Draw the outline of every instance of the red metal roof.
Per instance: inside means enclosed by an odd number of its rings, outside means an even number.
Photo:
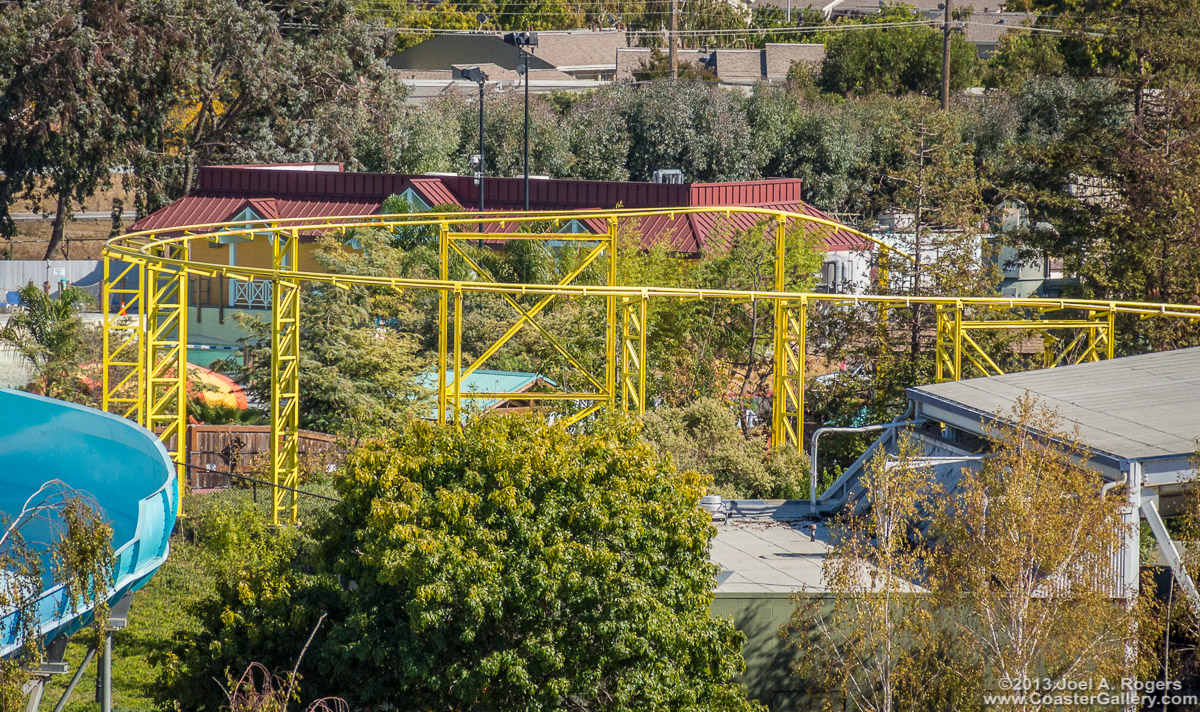
[[[414,190],[432,207],[440,205],[461,205],[457,197],[437,178],[414,178],[410,181]]]
[[[479,189],[472,177],[299,171],[220,166],[201,168],[198,189],[131,225],[130,230],[163,230],[183,226],[227,221],[248,205],[265,219],[314,218],[378,213],[384,199],[412,187],[429,205],[454,204],[469,208],[478,205]],[[829,216],[800,201],[801,181],[796,178],[709,184],[676,184],[536,179],[530,181],[530,207],[534,210],[570,211],[587,209],[743,206],[794,211],[829,220]],[[688,254],[698,254],[727,246],[728,235],[723,226],[744,231],[760,219],[755,215],[715,213],[641,217],[642,244],[645,248],[665,241],[670,250]],[[484,183],[486,209],[520,211],[524,205],[524,181],[520,178],[489,178]],[[821,243],[830,251],[868,249],[871,243],[845,230],[813,229]],[[607,230],[603,220],[580,218],[589,231],[599,233]],[[486,232],[515,232],[517,223],[487,225]]]

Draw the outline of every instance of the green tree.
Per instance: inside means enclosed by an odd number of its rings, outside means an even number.
[[[1200,163],[1200,144],[1197,140],[1200,109],[1192,83],[1172,84],[1145,95],[1148,107],[1139,118],[1134,111],[1135,96],[1116,81],[1026,83],[1021,100],[1028,108],[1027,139],[1013,147],[1005,169],[997,174],[998,184],[1029,207],[1031,223],[1047,222],[1053,230],[1026,230],[1013,236],[1027,255],[1061,257],[1066,272],[1078,276],[1080,293],[1097,298],[1193,302],[1200,293],[1194,265],[1200,264],[1200,242],[1195,240],[1200,193],[1191,178]],[[1119,351],[1137,351],[1149,344],[1177,346],[1196,342],[1197,332],[1189,325],[1127,320],[1120,325]]]
[[[51,259],[59,249],[75,205],[111,182],[111,169],[127,160],[128,145],[141,139],[137,128],[130,118],[133,106],[140,120],[151,121],[164,118],[164,87],[157,82],[152,65],[158,33],[150,29],[168,26],[164,6],[147,0],[120,3],[109,0],[35,0],[3,3],[0,13],[0,234],[12,236],[14,229],[8,214],[13,201],[24,194],[38,204],[48,199],[55,214],[51,235],[43,259]]]
[[[998,413],[980,462],[934,477],[917,441],[902,437],[896,453],[875,455],[861,478],[861,493],[831,524],[832,550],[823,567],[831,605],[823,608],[819,599],[798,609],[787,631],[800,647],[803,670],[837,694],[825,707],[876,710],[923,709],[979,709],[982,696],[1003,687],[999,680],[1041,679],[1051,690],[1069,680],[1104,678],[1115,688],[1121,678],[1143,679],[1155,673],[1161,627],[1146,614],[1157,609],[1152,597],[1127,590],[1114,556],[1130,526],[1122,520],[1126,499],[1119,491],[1104,493],[1100,475],[1086,464],[1086,454],[1070,433],[1063,432],[1057,415],[1024,396],[1008,412]],[[1027,712],[1052,708],[1052,698],[1041,701],[1031,698],[1010,708]]]
[[[424,393],[417,379],[427,362],[418,355],[418,339],[383,320],[373,310],[373,295],[361,289],[346,290],[329,286],[305,289],[301,296],[301,319],[299,375],[301,384],[300,427],[358,438],[399,426],[423,407],[419,399]],[[246,365],[240,375],[250,393],[267,403],[271,393],[271,347],[270,324],[244,312],[237,314],[239,325],[248,332]]]
[[[1001,37],[995,54],[986,62],[985,85],[999,87],[1009,92],[1018,92],[1026,81],[1062,76],[1068,73],[1068,68],[1060,48],[1061,40],[1058,35],[1041,32],[1030,32],[1010,31]]]
[[[966,141],[962,114],[935,112],[933,100],[914,96],[882,106],[890,111],[877,125],[883,137],[875,151],[876,209],[888,206],[895,214],[896,225],[884,236],[893,249],[875,251],[877,291],[895,295],[951,296],[994,295],[1000,278],[982,231],[987,214],[982,196],[987,180],[973,158],[974,148]],[[932,306],[918,305],[903,308],[845,307],[818,313],[809,327],[826,346],[825,357],[845,364],[858,374],[817,385],[812,402],[822,404],[816,414],[821,421],[844,424],[863,419],[874,423],[903,407],[905,387],[932,380],[935,315]]]
[[[610,89],[621,93],[626,124],[629,128],[631,145],[627,161],[629,174],[632,180],[649,180],[655,169],[680,168],[689,182],[712,182],[753,179],[758,177],[751,137],[740,102],[732,92],[694,80],[657,80],[648,84]]]
[[[831,550],[822,563],[822,582],[830,591],[829,599],[814,597],[798,607],[785,630],[800,650],[799,670],[828,690],[834,691],[855,710],[889,712],[900,709],[920,709],[939,681],[922,652],[936,640],[931,600],[917,583],[923,580],[930,554],[920,530],[941,492],[931,470],[919,463],[920,449],[912,440],[901,439],[897,454],[876,453],[862,477],[861,490],[830,523]],[[826,700],[825,709],[836,709],[832,700]]]
[[[42,660],[42,633],[38,625],[39,608],[37,599],[45,592],[60,585],[65,592],[67,605],[78,611],[94,607],[93,622],[98,630],[107,619],[105,595],[113,574],[112,529],[95,500],[86,493],[69,487],[59,480],[49,480],[30,495],[20,511],[11,513],[11,518],[0,516],[0,587],[0,632],[6,641],[15,641],[19,648],[0,662],[0,709],[21,709],[24,705],[24,684],[31,679],[30,670]]]
[[[712,304],[698,307],[708,312],[709,319],[701,334],[696,334],[701,354],[710,354],[721,362],[717,369],[724,375],[732,399],[748,408],[754,408],[767,399],[774,354],[773,324],[775,311],[765,302],[753,299],[747,304],[736,304],[729,300],[715,300]],[[735,289],[749,291],[775,291],[777,254],[774,222],[767,219],[743,231],[718,223],[711,232],[712,246],[694,272],[698,286],[715,289]],[[797,220],[786,228],[782,291],[807,292],[814,288],[818,271],[823,261],[820,236],[824,228],[812,228]],[[752,428],[749,417],[739,419],[745,433]]]
[[[822,89],[847,96],[881,93],[898,95],[913,92],[937,96],[941,81],[943,35],[938,29],[925,25],[914,24],[873,29],[856,29],[825,33],[821,36],[826,46],[826,54],[821,67],[819,82]],[[976,59],[974,47],[960,34],[955,34],[951,41],[951,91],[960,90],[970,83]],[[878,23],[913,22],[914,18],[909,10],[901,6],[862,19],[863,26]]]
[[[143,138],[132,160],[136,172],[139,210],[151,211],[192,188],[198,166],[219,162],[236,163],[300,161],[341,161],[355,166],[356,145],[385,142],[409,121],[402,107],[406,92],[384,63],[390,47],[381,26],[358,18],[350,0],[295,0],[284,3],[242,2],[235,0],[169,0],[161,4],[170,19],[171,32],[158,31],[153,76],[155,83],[170,90],[169,115],[138,117]],[[378,147],[369,159],[380,163]]]
[[[517,176],[523,174],[524,122],[524,107],[522,95],[514,92],[503,94],[485,93],[484,134],[486,169],[488,176]],[[549,103],[535,96],[530,99],[529,146],[530,173],[557,176],[569,175],[571,160],[568,139],[559,125],[557,114]],[[459,112],[457,123],[460,129],[456,168],[465,174],[470,172],[469,158],[478,151],[478,99],[476,94],[473,102],[458,102]]]
[[[416,174],[452,171],[458,164],[462,112],[457,101],[445,97],[426,101],[418,107],[383,105],[378,114],[386,120],[369,122],[354,139],[354,158],[364,170],[375,172],[391,172]],[[407,93],[402,85],[396,89],[397,93]]]
[[[1113,558],[1131,524],[1123,521],[1124,496],[1103,493],[1100,474],[1086,465],[1085,449],[1062,429],[1058,415],[1027,395],[1018,399],[988,436],[989,454],[978,468],[963,467],[957,491],[935,510],[933,527],[936,538],[929,569],[944,608],[955,614],[954,635],[960,640],[953,673],[980,689],[997,679],[1046,678],[1053,685],[1085,675],[1112,680],[1150,675],[1158,655],[1139,655],[1141,670],[1130,656],[1141,636],[1151,640],[1158,627],[1143,616],[1148,601],[1127,589]],[[1130,606],[1115,604],[1113,597],[1134,596]],[[1047,709],[1033,703],[1022,710]]]
[[[712,477],[713,484],[707,492],[730,498],[771,498],[794,499],[807,496],[807,463],[803,454],[792,448],[770,449],[764,433],[756,431],[747,436],[741,432],[735,405],[712,398],[701,398],[685,406],[656,408],[646,413],[643,435],[663,460],[669,458],[677,469],[698,472]]]
[[[34,371],[36,389],[46,396],[68,400],[78,400],[87,389],[80,377],[79,368],[88,353],[86,346],[85,327],[77,312],[78,306],[92,303],[90,295],[84,290],[74,287],[64,288],[57,298],[52,298],[39,287],[31,283],[20,290],[20,307],[0,332],[0,340],[12,344]]]
[[[175,641],[161,668],[155,691],[161,706],[169,709],[185,701],[189,710],[222,711],[231,709],[226,692],[248,692],[238,679],[252,664],[265,664],[272,670],[293,670],[311,632],[316,629],[308,654],[301,660],[298,693],[307,702],[321,696],[308,691],[334,687],[312,667],[327,638],[331,621],[316,627],[321,618],[342,619],[347,613],[336,579],[316,574],[303,562],[316,560],[310,527],[270,528],[268,519],[247,502],[240,506],[197,504],[202,498],[196,497],[189,506],[197,508],[186,524],[198,548],[193,555],[213,577],[212,593],[195,604],[191,612],[203,627]]]
[[[629,171],[626,165],[631,144],[631,136],[621,109],[619,95],[611,91],[597,91],[576,102],[564,113],[562,120],[573,159],[569,176],[586,180],[624,181],[629,179]]]
[[[649,58],[642,61],[638,68],[633,70],[633,80],[641,82],[670,77],[670,70],[669,55],[657,48],[652,48]],[[705,66],[686,60],[677,62],[676,75],[679,79],[713,81],[717,81],[717,76]]]
[[[381,21],[387,25],[399,28],[456,30],[474,30],[479,26],[476,9],[486,14],[494,15],[495,4],[491,2],[460,4],[448,2],[441,2],[433,5],[407,0],[355,0],[356,12],[363,17]],[[394,49],[398,51],[416,45],[432,36],[429,32],[404,31],[395,33],[392,39]]]
[[[211,710],[222,702],[212,678],[256,660],[275,670],[292,664],[296,651],[322,611],[329,614],[300,667],[307,695],[337,694],[356,706],[400,705],[439,710],[756,710],[734,678],[742,671],[742,637],[728,620],[709,617],[716,570],[706,554],[714,530],[697,503],[707,478],[677,471],[657,457],[629,422],[606,422],[589,434],[573,434],[538,417],[490,417],[470,422],[461,431],[420,422],[351,452],[336,483],[341,499],[307,545],[301,535],[285,532],[275,540],[264,530],[243,538],[244,525],[220,528],[238,565],[205,608],[205,630],[183,645],[175,690]]]
[[[343,649],[341,672],[361,703],[376,703],[401,697],[409,704],[441,709],[755,709],[732,679],[741,671],[740,638],[729,621],[710,619],[714,569],[706,557],[713,529],[696,505],[704,479],[661,464],[630,425],[608,424],[592,435],[576,436],[532,418],[484,418],[460,432],[418,424],[402,434],[369,445],[351,456],[339,486],[338,525],[327,530],[326,553],[334,571],[359,585],[354,599],[359,612],[332,636]]]
[[[867,209],[878,186],[873,180],[877,158],[875,154],[883,132],[878,128],[889,111],[890,99],[878,98],[849,102],[828,100],[774,87],[758,86],[748,100],[746,108],[762,175],[801,178],[804,182],[804,196],[806,201],[824,210],[836,212],[861,212]]]

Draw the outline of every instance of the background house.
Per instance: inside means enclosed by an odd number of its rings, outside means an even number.
[[[689,62],[705,68],[712,72],[723,85],[751,85],[758,81],[779,82],[783,81],[793,63],[801,62],[817,69],[825,57],[825,47],[820,44],[788,43],[767,43],[763,49],[677,49],[678,62]],[[616,58],[616,79],[621,80],[632,80],[635,72],[650,61],[653,52],[652,48],[632,47],[618,50]]]
[[[617,50],[628,46],[625,31],[611,30],[538,31],[538,45],[527,48],[519,47],[506,40],[506,34],[489,32],[436,35],[391,57],[387,63],[400,74],[414,100],[438,95],[452,88],[471,89],[476,85],[458,79],[456,69],[477,66],[484,70],[491,82],[523,82],[517,71],[528,54],[530,91],[539,92],[595,87],[597,83],[615,80]]]

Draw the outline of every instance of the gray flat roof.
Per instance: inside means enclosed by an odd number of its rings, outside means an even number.
[[[719,532],[711,543],[710,560],[723,570],[717,593],[788,593],[802,591],[826,591],[822,578],[822,565],[828,550],[828,533],[823,523],[819,525],[816,542],[811,541],[808,533],[800,528],[805,525],[774,521],[733,519],[716,525]]]
[[[973,420],[976,424],[1007,413],[1017,398],[1029,392],[1041,403],[1057,410],[1066,433],[1078,427],[1081,443],[1098,454],[1106,454],[1116,461],[1186,456],[1196,451],[1200,430],[1200,347],[1196,347],[1028,372],[930,385],[908,389],[908,397],[920,405],[922,413],[937,418],[940,413],[958,417],[962,421]]]

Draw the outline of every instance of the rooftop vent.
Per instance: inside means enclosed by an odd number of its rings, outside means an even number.
[[[653,171],[652,178],[653,183],[672,184],[684,184],[684,173],[679,169],[660,169]]]
[[[710,513],[713,521],[725,521],[727,517],[727,509],[720,495],[704,495],[701,499],[701,508]]]

